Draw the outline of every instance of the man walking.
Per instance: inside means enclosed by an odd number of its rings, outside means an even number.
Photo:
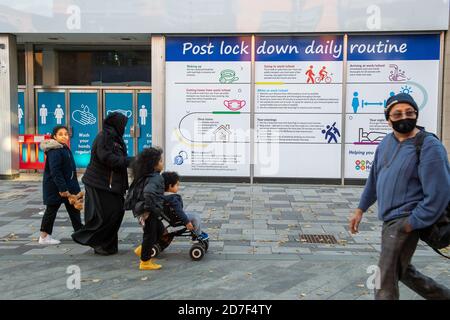
[[[416,125],[419,111],[416,103],[410,95],[403,93],[389,97],[386,104],[385,117],[393,131],[382,140],[375,153],[375,158],[358,207],[350,219],[350,231],[356,234],[364,212],[378,200],[378,218],[383,221],[379,266],[380,270],[379,278],[380,288],[375,289],[375,299],[399,299],[398,281],[400,281],[426,299],[450,299],[450,290],[417,271],[410,263],[417,246],[419,238],[419,230],[428,227],[437,221],[441,216],[450,199],[450,168],[445,148],[440,141],[431,135],[426,135],[421,149],[420,162],[417,155],[415,142],[419,135],[426,134]]]

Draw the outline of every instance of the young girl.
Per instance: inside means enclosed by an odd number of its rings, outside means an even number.
[[[161,237],[164,231],[164,224],[158,219],[163,209],[164,180],[160,174],[163,168],[162,150],[157,148],[145,148],[138,156],[133,165],[133,177],[137,185],[138,179],[145,179],[143,186],[143,197],[144,203],[142,212],[137,213],[144,232],[143,236],[142,245],[135,249],[135,253],[141,258],[139,269],[144,270],[156,270],[161,268],[161,265],[155,263],[151,256],[151,250]]]
[[[80,211],[70,204],[68,197],[72,194],[79,194],[80,188],[77,178],[76,167],[71,150],[67,146],[69,136],[67,127],[63,126],[56,126],[53,130],[52,135],[52,139],[45,140],[39,145],[46,155],[45,169],[43,179],[43,198],[46,209],[43,217],[40,231],[39,244],[51,245],[60,243],[60,241],[52,238],[51,236],[56,215],[62,203],[65,205],[75,231],[82,227]]]

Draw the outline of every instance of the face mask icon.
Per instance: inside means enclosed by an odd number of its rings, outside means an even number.
[[[246,104],[246,101],[244,100],[239,100],[233,99],[235,100],[226,100],[223,102],[226,107],[230,110],[235,111],[242,109]]]
[[[120,113],[124,115],[128,118],[130,118],[132,115],[132,111],[130,110],[117,109],[115,110],[109,110],[107,111],[107,115],[109,115],[111,113],[116,112]]]

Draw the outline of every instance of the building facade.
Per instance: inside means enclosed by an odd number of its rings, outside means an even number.
[[[19,143],[24,134],[46,135],[57,124],[68,125],[71,136],[71,146],[78,168],[84,169],[89,161],[91,145],[106,115],[111,112],[121,112],[129,118],[125,138],[130,157],[151,145],[163,146],[166,169],[178,171],[183,177],[211,180],[328,182],[345,184],[363,181],[368,175],[377,145],[390,130],[384,118],[383,109],[390,95],[400,92],[410,93],[419,104],[419,124],[438,135],[450,152],[450,129],[449,2],[438,0],[319,1],[217,0],[183,2],[171,0],[111,2],[71,0],[22,1],[18,4],[0,0],[0,131],[1,137],[0,176],[13,177],[19,173],[20,162],[30,151],[38,161],[43,161],[44,154],[31,151]]]

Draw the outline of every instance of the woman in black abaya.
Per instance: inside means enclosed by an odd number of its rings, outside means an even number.
[[[72,234],[73,241],[83,245],[88,245],[94,248],[96,254],[107,255],[118,253],[118,233],[124,214],[124,195],[128,187],[128,180],[127,167],[129,163],[126,146],[123,137],[128,118],[120,113],[115,112],[110,114],[105,118],[102,131],[95,138],[92,149],[90,162],[82,179],[85,186],[85,226],[81,229]]]

